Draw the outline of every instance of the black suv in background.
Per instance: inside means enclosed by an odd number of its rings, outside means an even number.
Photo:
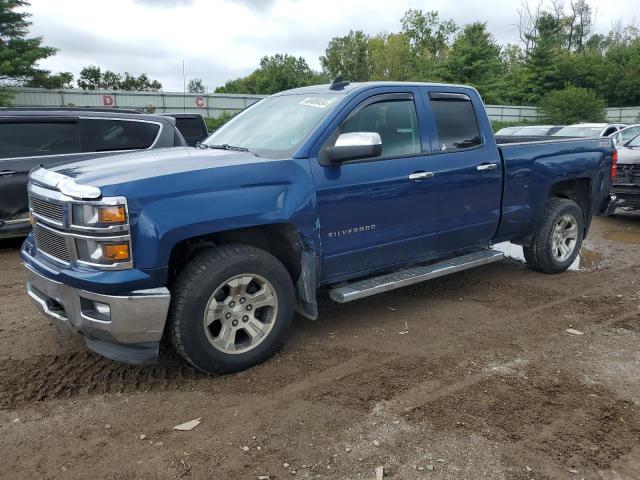
[[[29,171],[36,166],[52,167],[57,165],[94,158],[98,161],[100,157],[108,153],[186,145],[185,140],[176,128],[174,118],[140,113],[132,110],[73,108],[0,108],[0,239],[25,235],[30,229],[28,214],[27,184]]]

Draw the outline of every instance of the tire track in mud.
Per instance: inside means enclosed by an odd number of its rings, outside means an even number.
[[[593,470],[607,468],[617,459],[629,453],[640,440],[640,418],[638,406],[631,402],[617,398],[614,392],[599,384],[587,384],[559,366],[536,362],[530,363],[520,371],[497,373],[416,406],[403,415],[409,423],[458,436],[466,436],[473,433],[481,435],[489,440],[506,444],[509,463],[522,462],[528,455],[549,458],[549,466],[560,472],[568,468],[588,468]]]
[[[129,393],[153,391],[187,391],[195,389],[213,394],[271,393],[308,376],[346,362],[354,355],[353,351],[340,348],[328,348],[311,345],[301,349],[284,349],[270,361],[246,371],[224,376],[207,375],[188,365],[172,351],[168,351],[162,356],[160,365],[146,366],[135,366],[115,362],[88,351],[55,356],[41,356],[23,360],[8,360],[0,362],[0,408],[12,408],[29,402],[76,397],[85,394],[92,395],[116,393]]]

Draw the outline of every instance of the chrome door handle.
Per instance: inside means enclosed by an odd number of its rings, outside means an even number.
[[[434,176],[434,172],[417,172],[413,173],[408,176],[409,180],[420,180],[433,177]]]
[[[479,165],[475,168],[479,171],[496,170],[497,168],[497,164],[495,163],[486,163]]]

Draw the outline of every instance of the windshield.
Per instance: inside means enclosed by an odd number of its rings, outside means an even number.
[[[640,147],[640,135],[637,136],[632,139],[632,140],[625,144],[625,146],[632,147]]]
[[[245,110],[207,138],[202,144],[209,146],[227,146],[244,148],[259,155],[274,158],[281,158],[291,155],[322,119],[336,106],[343,94],[311,94],[307,95],[285,95],[268,97]]]
[[[624,129],[618,134],[619,136],[618,142],[622,144],[624,144],[630,140],[635,138],[639,133],[640,135],[640,126],[636,127],[631,127]]]
[[[554,136],[573,137],[595,137],[599,136],[604,126],[583,126],[577,125],[575,126],[570,126],[564,127],[559,130],[553,134]]]

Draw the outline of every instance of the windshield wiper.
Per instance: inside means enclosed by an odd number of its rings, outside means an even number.
[[[234,151],[245,152],[249,152],[249,149],[244,147],[237,146],[233,146],[228,144],[213,145],[205,144],[201,144],[202,146],[206,146],[207,148],[216,149],[229,150]]]

